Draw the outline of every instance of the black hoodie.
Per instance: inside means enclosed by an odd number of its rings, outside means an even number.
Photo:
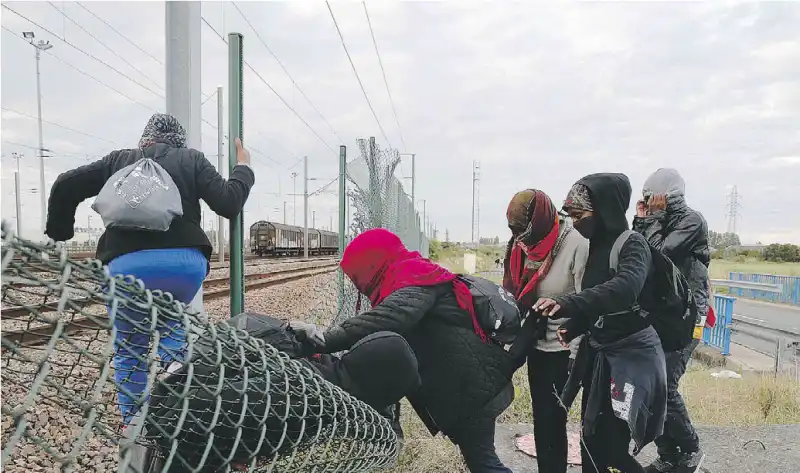
[[[641,293],[651,265],[651,254],[646,240],[639,234],[631,235],[620,251],[617,273],[613,274],[609,267],[609,255],[616,238],[628,228],[626,213],[629,206],[632,190],[628,177],[618,173],[601,173],[586,176],[577,182],[588,188],[593,209],[596,228],[590,241],[589,254],[582,283],[583,290],[576,294],[567,294],[557,298],[565,317],[571,318],[562,327],[567,329],[569,340],[589,330],[594,339],[601,343],[608,343],[622,339],[647,327],[649,323],[636,311],[631,310]]]

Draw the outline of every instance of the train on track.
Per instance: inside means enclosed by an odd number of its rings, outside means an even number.
[[[301,256],[304,252],[304,228],[300,227],[265,221],[259,221],[250,226],[250,243],[251,253],[260,256]],[[324,230],[309,228],[308,243],[309,255],[335,255],[338,251],[338,233]]]

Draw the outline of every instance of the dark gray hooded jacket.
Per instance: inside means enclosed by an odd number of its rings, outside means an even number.
[[[653,247],[658,249],[671,259],[687,280],[698,308],[698,315],[704,318],[708,314],[709,298],[708,267],[711,259],[708,241],[708,227],[703,215],[687,206],[685,199],[685,184],[683,179],[675,169],[661,168],[651,175],[644,184],[643,191],[644,196],[663,194],[667,194],[667,209],[644,217],[634,217],[633,229],[644,236]]]

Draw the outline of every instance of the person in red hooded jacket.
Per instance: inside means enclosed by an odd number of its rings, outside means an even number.
[[[416,355],[422,384],[420,388],[406,396],[433,435],[440,431],[458,445],[470,472],[510,472],[498,458],[494,446],[495,420],[510,404],[514,396],[511,378],[513,371],[510,355],[500,346],[489,340],[478,323],[469,289],[450,271],[407,249],[398,236],[388,230],[379,228],[360,233],[345,249],[340,266],[362,295],[369,299],[371,308],[322,333],[313,327],[303,326],[294,329],[307,331],[307,339],[319,353],[334,353],[348,349],[366,336],[383,331],[398,333],[406,339]]]

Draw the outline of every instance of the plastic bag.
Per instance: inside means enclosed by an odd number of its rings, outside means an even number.
[[[118,171],[107,181],[92,205],[92,209],[99,213],[106,228],[124,228],[164,232],[168,230],[173,219],[183,215],[181,195],[171,176],[164,168],[151,158],[144,158]]]

